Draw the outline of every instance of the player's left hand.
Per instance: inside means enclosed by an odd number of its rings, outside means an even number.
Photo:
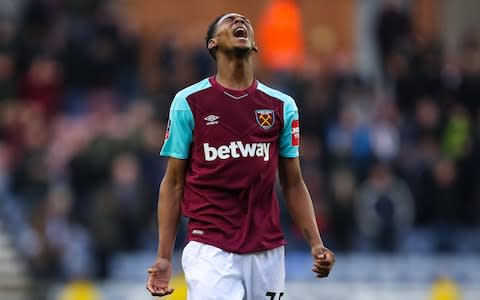
[[[335,263],[335,255],[332,251],[322,245],[312,247],[311,252],[313,259],[313,265],[312,270],[316,275],[317,278],[322,278],[328,276]]]

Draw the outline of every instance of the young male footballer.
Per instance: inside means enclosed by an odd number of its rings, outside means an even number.
[[[274,185],[277,171],[288,211],[310,246],[313,260],[312,270],[317,277],[327,277],[335,262],[335,254],[324,246],[319,233],[309,192],[302,177],[299,161],[299,130],[298,111],[293,98],[259,82],[254,76],[253,53],[257,52],[252,25],[247,17],[235,13],[228,13],[217,18],[209,27],[206,38],[207,49],[215,60],[217,68],[216,74],[180,91],[171,104],[167,131],[161,155],[169,157],[165,178],[161,181],[158,205],[158,219],[159,241],[156,261],[148,270],[147,289],[155,296],[166,296],[174,291],[168,286],[172,270],[171,259],[181,213],[188,218],[188,241],[182,253],[182,265],[187,283],[189,300],[280,300],[285,292],[284,237],[280,228],[279,207],[275,194]]]

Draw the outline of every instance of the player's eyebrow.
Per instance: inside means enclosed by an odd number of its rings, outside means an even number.
[[[238,17],[239,17],[248,23],[250,23],[250,20],[244,16],[243,15],[235,14],[231,13],[233,14],[228,14],[224,16],[219,20],[217,24],[223,23],[224,21],[228,19],[232,19]]]

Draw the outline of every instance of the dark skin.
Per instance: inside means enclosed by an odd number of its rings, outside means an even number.
[[[316,273],[316,277],[320,278],[328,276],[335,262],[335,256],[333,252],[324,246],[319,233],[311,198],[302,176],[299,158],[286,158],[280,157],[279,160],[278,170],[280,182],[282,188],[282,192],[285,198],[287,208],[291,216],[297,227],[302,229],[305,240],[310,244],[313,261],[312,271]]]
[[[181,204],[188,160],[169,158],[165,176],[160,186],[158,205],[158,213],[159,243],[156,262],[148,269],[147,289],[154,296],[163,296],[171,294],[174,290],[169,286],[172,270],[171,262],[175,240],[181,213]],[[217,74],[216,79],[219,84],[227,88],[239,90],[247,89],[253,82],[254,78],[252,53],[257,51],[253,29],[249,20],[240,14],[232,13],[222,17],[217,24],[216,34],[208,43],[208,49],[216,49]],[[312,270],[318,278],[327,277],[335,262],[335,254],[324,246],[319,233],[311,197],[302,177],[299,158],[287,158],[279,157],[278,170],[280,181],[288,210],[294,222],[302,231],[306,240],[310,246],[313,262]],[[234,35],[235,30],[241,27],[247,32],[240,37]]]

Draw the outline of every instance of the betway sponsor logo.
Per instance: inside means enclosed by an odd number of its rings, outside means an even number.
[[[263,161],[269,161],[269,153],[270,143],[248,143],[244,144],[240,141],[234,141],[227,145],[222,145],[217,148],[216,147],[212,147],[207,143],[203,144],[205,159],[207,161],[212,161],[218,158],[221,159],[235,158],[246,157],[263,157]]]

